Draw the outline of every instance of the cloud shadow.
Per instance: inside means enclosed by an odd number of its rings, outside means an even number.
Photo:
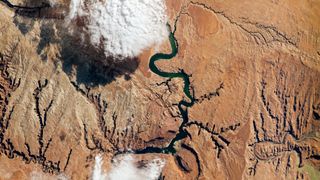
[[[88,87],[94,87],[100,85],[105,85],[110,83],[116,80],[116,78],[122,77],[126,80],[130,80],[130,75],[135,72],[138,67],[139,63],[138,58],[121,58],[109,56],[107,57],[103,51],[103,48],[98,48],[92,45],[87,36],[86,40],[82,40],[79,35],[72,35],[66,31],[65,27],[56,26],[57,30],[57,35],[60,39],[59,41],[55,38],[51,38],[48,36],[55,36],[42,31],[47,31],[52,29],[53,23],[44,24],[42,25],[47,27],[41,27],[41,33],[45,35],[40,37],[40,42],[38,49],[39,56],[41,54],[41,50],[50,43],[58,43],[61,48],[60,53],[60,57],[62,64],[63,71],[71,77],[75,77],[76,83],[85,85]]]

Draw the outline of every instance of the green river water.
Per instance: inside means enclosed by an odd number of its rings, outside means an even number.
[[[169,24],[168,27],[170,31],[169,38],[170,44],[172,49],[170,54],[160,53],[155,54],[150,58],[149,67],[152,72],[162,77],[169,78],[179,78],[183,79],[184,83],[184,93],[189,100],[189,101],[184,100],[184,99],[179,102],[178,105],[179,110],[182,118],[182,122],[179,128],[179,131],[174,138],[173,138],[168,146],[163,148],[157,147],[147,147],[143,149],[139,150],[134,151],[138,154],[149,153],[165,153],[170,154],[168,153],[174,154],[176,151],[175,146],[174,148],[176,142],[181,140],[187,137],[188,136],[188,132],[184,129],[185,124],[189,121],[188,114],[188,108],[192,106],[193,106],[194,102],[195,101],[193,96],[190,91],[190,82],[189,75],[184,72],[183,70],[179,70],[178,72],[166,72],[161,70],[157,67],[155,63],[158,61],[163,60],[170,60],[176,56],[178,52],[178,43],[176,39],[175,40],[174,32],[171,31],[171,28]]]

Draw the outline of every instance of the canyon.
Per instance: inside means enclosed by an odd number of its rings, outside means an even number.
[[[201,0],[165,0],[169,34],[160,46],[151,46],[135,57],[125,57],[119,62],[113,57],[106,57],[105,51],[89,43],[88,38],[76,33],[69,33],[71,28],[85,31],[86,17],[67,22],[70,0],[57,0],[53,5],[50,1],[0,0],[0,107],[1,111],[0,128],[0,179],[29,179],[40,176],[47,179],[92,179],[96,156],[103,160],[102,167],[107,174],[114,168],[113,161],[124,155],[130,155],[134,165],[145,170],[154,159],[160,159],[164,164],[158,179],[318,179],[320,174],[320,2],[315,0],[305,1],[245,0],[241,2],[230,0],[223,1]]]

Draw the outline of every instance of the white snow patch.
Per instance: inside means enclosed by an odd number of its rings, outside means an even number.
[[[92,180],[155,180],[159,177],[163,167],[165,164],[164,160],[158,159],[153,159],[153,160],[149,162],[143,167],[138,168],[136,164],[134,162],[132,155],[127,154],[129,155],[124,155],[116,158],[114,164],[113,162],[112,167],[110,171],[106,173],[102,169],[102,160],[100,156],[96,156],[95,160],[95,164],[92,176]]]
[[[143,50],[152,46],[158,46],[168,37],[168,31],[166,25],[167,21],[165,4],[164,0],[84,0],[71,0],[69,18],[71,21],[77,18],[85,18],[86,20],[85,28],[90,38],[91,44],[97,47],[103,47],[106,56],[127,57],[134,57],[140,54]]]

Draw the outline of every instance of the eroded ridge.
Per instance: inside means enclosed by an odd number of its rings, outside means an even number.
[[[93,92],[91,88],[85,85],[82,87],[72,80],[71,82],[75,89],[88,99],[95,108],[97,117],[97,119],[92,120],[97,122],[98,128],[99,131],[92,132],[88,127],[88,124],[86,123],[87,119],[83,121],[83,136],[87,149],[98,152],[103,153],[118,154],[126,152],[137,147],[142,147],[149,143],[142,140],[138,135],[140,133],[139,126],[135,129],[128,126],[121,130],[118,126],[118,111],[112,111],[110,117],[107,111],[109,111],[108,106],[108,102],[104,99],[100,93]],[[131,122],[131,118],[127,119],[127,123]],[[112,122],[108,124],[108,122]]]
[[[316,77],[319,73],[313,71],[298,63],[288,65],[284,62],[277,64],[269,64],[276,75],[273,80],[264,76],[260,82],[259,97],[260,108],[255,119],[253,120],[252,124],[254,135],[253,143],[248,145],[252,150],[253,156],[251,159],[252,165],[249,169],[249,175],[255,175],[257,170],[257,163],[273,162],[276,171],[283,171],[286,176],[290,173],[296,173],[299,177],[301,173],[292,171],[304,166],[305,162],[319,162],[320,151],[318,129],[317,118],[313,112],[316,112],[319,102],[319,83]],[[296,67],[301,68],[302,73],[297,74],[289,70]],[[293,88],[288,85],[296,84]]]
[[[70,158],[72,154],[72,149],[70,149],[67,158],[66,162],[62,169],[59,161],[55,162],[47,158],[46,153],[50,146],[52,139],[51,137],[46,143],[44,139],[45,128],[47,124],[48,113],[52,106],[53,100],[51,100],[47,107],[43,108],[40,104],[40,95],[42,91],[48,84],[48,80],[40,81],[38,83],[38,87],[35,89],[33,94],[35,102],[35,112],[37,115],[39,122],[39,126],[40,128],[37,136],[38,138],[38,152],[36,153],[32,152],[29,143],[25,142],[25,147],[27,152],[22,151],[15,148],[15,146],[10,138],[6,138],[6,132],[10,126],[10,122],[12,119],[12,114],[14,113],[15,105],[12,105],[8,102],[10,101],[11,93],[15,91],[19,87],[20,83],[20,78],[19,80],[12,78],[7,70],[10,64],[10,58],[13,58],[9,55],[0,54],[0,70],[1,74],[0,79],[0,89],[1,87],[0,96],[1,102],[0,106],[1,110],[0,133],[0,153],[6,155],[9,159],[17,158],[22,159],[27,165],[31,162],[41,165],[43,171],[50,173],[58,173],[67,168]]]
[[[42,3],[41,5],[35,6],[30,6],[16,5],[7,0],[1,0],[0,2],[1,2],[7,6],[10,9],[15,12],[15,14],[26,17],[31,18],[38,18],[57,19],[64,19],[66,15],[65,16],[66,12],[67,9],[64,7],[51,7],[50,4],[46,3]]]

